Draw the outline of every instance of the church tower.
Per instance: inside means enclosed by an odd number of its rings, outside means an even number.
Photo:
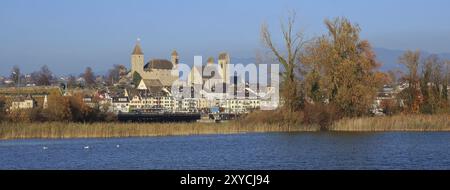
[[[219,54],[218,64],[220,69],[221,69],[222,82],[224,83],[228,83],[230,79],[229,76],[229,68],[230,58],[228,54],[229,53],[223,53]]]
[[[178,54],[176,50],[174,50],[171,55],[171,61],[173,65],[173,68],[177,68],[177,66],[179,63],[179,58]]]
[[[131,56],[131,72],[133,75],[135,71],[136,72],[142,75],[141,73],[143,73],[144,61],[144,55],[142,51],[140,43],[140,39],[138,39],[135,46]]]

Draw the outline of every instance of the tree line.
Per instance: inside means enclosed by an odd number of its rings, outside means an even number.
[[[70,75],[66,77],[67,87],[71,88],[82,87],[92,88],[98,86],[99,84],[103,84],[109,86],[111,86],[120,81],[121,76],[125,75],[127,71],[126,67],[123,65],[115,65],[104,75],[96,75],[91,67],[86,67],[83,73],[77,76],[75,75]],[[38,71],[35,71],[25,76],[21,71],[20,67],[16,66],[12,67],[11,73],[9,77],[12,81],[14,86],[19,86],[28,84],[32,84],[38,86],[46,86],[58,84],[57,83],[59,79],[56,77],[47,65],[43,65]],[[77,81],[80,77],[84,82],[84,87]]]
[[[6,113],[7,107],[7,101],[5,97],[0,97],[0,121],[21,122],[47,122],[51,121],[70,122],[107,122],[116,120],[116,116],[112,113],[108,113],[107,108],[98,104],[98,100],[93,100],[94,106],[87,105],[83,100],[84,94],[80,93],[73,94],[72,96],[63,96],[56,92],[52,92],[48,95],[47,108],[42,104],[31,109],[22,109],[10,110]]]
[[[319,124],[324,127],[328,126],[335,120],[345,117],[358,117],[372,115],[370,111],[373,107],[377,93],[384,85],[392,83],[394,70],[386,73],[379,70],[381,64],[377,60],[373,49],[369,41],[360,38],[361,28],[344,17],[340,17],[332,19],[326,19],[324,23],[327,30],[327,34],[309,39],[305,38],[303,33],[294,31],[295,23],[295,12],[288,17],[287,22],[281,24],[281,28],[283,44],[279,47],[275,44],[267,25],[263,24],[261,30],[261,37],[264,44],[274,58],[275,63],[279,64],[284,68],[280,74],[282,79],[280,92],[283,107],[279,111],[286,120],[294,120],[309,124],[314,123]],[[399,73],[401,76],[398,82],[408,83],[408,87],[404,90],[393,100],[382,103],[388,114],[403,113],[436,113],[449,111],[448,93],[447,89],[449,78],[449,62],[439,60],[438,56],[431,56],[421,62],[420,52],[407,51],[403,56],[399,58],[399,63],[405,65],[408,73]]]

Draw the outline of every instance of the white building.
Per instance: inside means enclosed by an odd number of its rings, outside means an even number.
[[[128,97],[113,97],[112,99],[111,108],[112,112],[117,113],[121,113],[119,112],[125,113],[129,112],[129,106],[130,102]]]

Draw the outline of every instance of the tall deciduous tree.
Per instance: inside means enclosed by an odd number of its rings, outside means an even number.
[[[87,86],[89,87],[93,87],[94,86],[96,82],[96,78],[94,72],[93,73],[92,68],[88,67],[87,67],[84,72],[83,77]]]
[[[77,81],[75,76],[71,75],[70,75],[67,80],[67,87],[68,89],[72,89],[76,87],[77,85]]]
[[[361,40],[359,36],[360,30],[359,26],[352,23],[345,18],[337,18],[333,20],[324,20],[329,33],[316,39],[305,48],[305,52],[302,58],[302,62],[308,70],[305,77],[307,90],[306,95],[311,101],[336,105],[342,113],[348,116],[358,116],[366,114],[372,105],[376,95],[377,90],[385,80],[387,76],[377,71],[379,64],[376,60],[375,55],[369,42],[365,40]]]
[[[48,97],[48,105],[47,109],[44,110],[46,116],[49,121],[71,121],[72,119],[72,114],[70,108],[70,104],[69,99],[63,96],[62,96],[56,92],[52,92]]]
[[[33,77],[37,77],[35,80],[36,84],[42,86],[46,86],[50,85],[52,80],[53,80],[52,72],[50,70],[47,65],[45,65],[41,67],[40,71],[35,74],[32,74]]]
[[[284,71],[282,74],[282,78],[283,80],[281,86],[282,97],[284,98],[284,106],[288,111],[292,112],[299,107],[300,99],[300,95],[298,87],[299,83],[296,77],[295,71],[297,66],[299,66],[298,58],[300,55],[303,46],[305,42],[303,34],[300,32],[294,32],[295,18],[295,13],[292,13],[288,18],[287,23],[282,23],[281,25],[282,37],[284,44],[285,49],[281,49],[274,44],[272,37],[267,25],[263,24],[261,28],[261,32],[262,40],[265,45],[272,53],[275,57],[276,61],[284,67]]]
[[[20,85],[19,82],[20,84],[21,73],[20,69],[17,65],[13,67],[11,72],[10,79],[13,80],[14,84],[19,85]]]
[[[117,83],[124,74],[125,72],[126,74],[126,67],[123,65],[114,65],[112,69],[110,69],[106,78],[107,78],[107,82],[108,84],[113,85],[115,83]]]
[[[403,91],[402,95],[405,100],[405,106],[407,106],[407,111],[413,113],[419,113],[420,105],[422,101],[422,96],[420,88],[420,84],[418,71],[420,62],[420,51],[411,51],[409,50],[403,54],[399,59],[399,63],[405,65],[408,70],[408,72],[404,79],[408,84],[408,88]]]

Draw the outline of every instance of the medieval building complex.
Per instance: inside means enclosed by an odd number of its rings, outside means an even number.
[[[136,111],[145,112],[159,111],[184,112],[209,112],[213,109],[231,113],[241,113],[259,109],[264,102],[259,95],[259,91],[266,92],[271,88],[261,86],[256,90],[251,90],[250,86],[256,87],[258,84],[250,84],[245,82],[241,76],[231,76],[229,71],[230,57],[227,53],[220,53],[216,64],[213,57],[209,57],[206,64],[192,66],[185,80],[180,79],[178,67],[180,63],[180,59],[178,53],[174,50],[170,56],[170,60],[164,59],[150,59],[146,64],[144,54],[139,39],[131,54],[131,66],[126,77],[129,81],[133,80],[137,75],[140,80],[137,84],[131,85],[125,88],[123,94],[118,97],[111,97],[112,103],[112,111],[117,112],[132,112]],[[245,94],[238,98],[237,94]]]

